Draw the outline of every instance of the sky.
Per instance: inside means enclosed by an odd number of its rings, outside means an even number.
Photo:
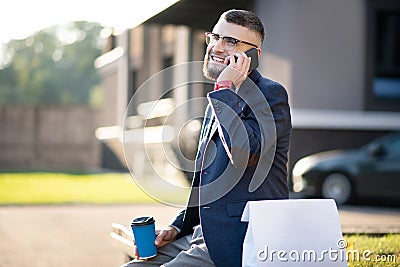
[[[73,21],[86,21],[97,22],[104,26],[114,27],[118,30],[135,27],[144,21],[152,15],[157,13],[180,0],[113,0],[109,1],[101,0],[55,0],[51,1],[47,0],[6,0],[7,2],[3,1],[0,13],[0,43],[6,43],[13,39],[23,39],[41,30],[51,26],[64,24]]]

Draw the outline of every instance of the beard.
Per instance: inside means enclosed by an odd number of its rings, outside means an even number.
[[[206,78],[211,80],[216,81],[218,77],[221,73],[227,66],[224,64],[220,63],[212,62],[209,51],[205,54],[203,66],[203,74]]]

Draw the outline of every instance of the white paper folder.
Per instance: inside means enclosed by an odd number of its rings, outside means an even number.
[[[242,266],[250,267],[261,266],[305,266],[319,266],[317,267],[329,266],[342,267],[347,266],[346,242],[343,238],[337,208],[335,202],[330,199],[297,199],[295,200],[277,200],[249,201],[244,209],[241,220],[248,223],[248,227],[243,246],[243,259]]]

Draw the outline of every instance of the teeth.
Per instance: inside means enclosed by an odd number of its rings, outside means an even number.
[[[223,59],[216,57],[212,57],[213,60],[218,62],[222,63],[225,61]]]

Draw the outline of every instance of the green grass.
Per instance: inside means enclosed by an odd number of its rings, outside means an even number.
[[[14,173],[0,173],[0,205],[16,204],[20,205],[31,204],[54,204],[77,203],[92,203],[96,204],[111,203],[155,203],[156,201],[141,190],[128,173],[99,173],[99,174],[43,172],[30,172],[28,173],[20,172]],[[183,200],[187,197],[181,194],[179,195],[166,191],[162,198],[167,201],[175,201]]]
[[[344,235],[344,239],[347,241],[348,263],[348,267],[389,267],[400,266],[400,234],[390,234],[382,236],[360,235]],[[349,254],[349,251],[353,251],[354,253]]]

